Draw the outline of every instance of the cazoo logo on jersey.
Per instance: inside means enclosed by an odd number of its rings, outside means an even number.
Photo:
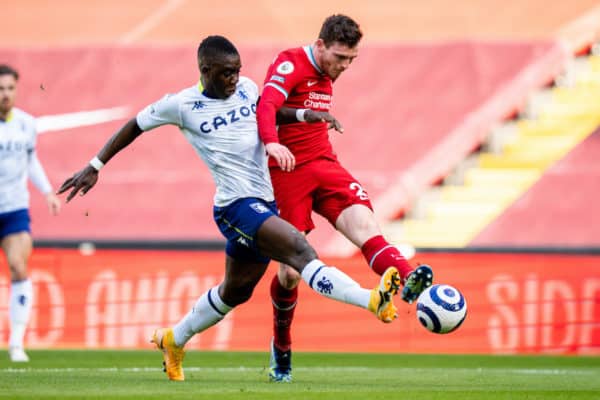
[[[256,113],[256,103],[254,103],[249,106],[244,105],[236,109],[229,110],[225,115],[218,115],[213,118],[212,121],[205,121],[200,124],[200,131],[204,133],[210,133],[217,130],[221,127],[225,127],[229,125],[243,120],[251,116],[255,117]]]

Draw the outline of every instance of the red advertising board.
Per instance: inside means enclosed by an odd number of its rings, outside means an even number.
[[[294,350],[301,351],[401,352],[505,354],[516,353],[583,354],[600,354],[600,256],[545,254],[419,253],[414,260],[431,263],[436,275],[436,282],[456,286],[467,298],[468,312],[466,320],[457,331],[442,336],[425,331],[416,318],[415,306],[405,304],[398,298],[399,319],[390,324],[382,324],[367,311],[318,296],[302,282],[293,333]],[[79,348],[150,348],[149,339],[155,327],[171,325],[187,312],[198,296],[222,280],[224,257],[220,252],[101,250],[87,256],[76,250],[35,249],[30,264],[30,273],[35,287],[35,305],[26,339],[27,346],[34,348],[74,347]],[[190,348],[214,350],[266,350],[270,339],[272,322],[269,283],[277,265],[273,263],[249,302],[235,309],[218,325],[195,337],[189,344]],[[366,287],[373,287],[378,279],[359,257],[347,259],[330,259],[324,260],[345,271]],[[8,339],[8,321],[7,310],[9,291],[8,270],[3,260],[0,266],[0,343],[5,345]]]

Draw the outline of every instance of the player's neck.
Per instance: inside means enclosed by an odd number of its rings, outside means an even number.
[[[202,92],[202,94],[206,97],[210,98],[211,99],[215,99],[219,100],[219,99],[223,100],[219,96],[214,93],[210,92],[205,89]]]
[[[317,56],[315,49],[315,45],[314,44],[309,46],[309,51],[311,52],[312,58],[312,59],[316,65],[319,71],[321,71],[323,70],[321,66],[320,60]]]

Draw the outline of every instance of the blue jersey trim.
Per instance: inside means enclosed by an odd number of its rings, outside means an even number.
[[[308,46],[304,46],[303,48],[308,57],[310,62],[313,66],[319,73],[323,74],[323,72],[318,65],[315,58],[314,57],[312,50],[313,49],[312,45]]]

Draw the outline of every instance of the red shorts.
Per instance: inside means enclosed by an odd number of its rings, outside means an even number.
[[[314,223],[310,215],[313,210],[325,218],[335,227],[335,222],[343,210],[354,204],[363,204],[372,210],[372,206],[367,193],[353,176],[336,161],[325,159],[318,159],[296,167],[293,172],[285,172],[277,167],[272,167],[270,171],[277,205],[281,217],[289,222],[302,232],[308,232],[314,228]]]

